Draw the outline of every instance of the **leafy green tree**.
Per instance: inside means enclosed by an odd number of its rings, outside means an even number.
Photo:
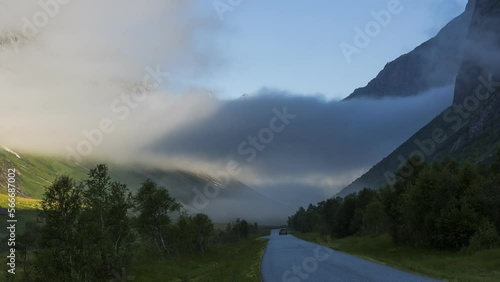
[[[341,207],[343,203],[343,199],[339,197],[335,198],[331,198],[327,200],[323,203],[318,204],[318,206],[322,220],[325,226],[319,229],[321,233],[331,235],[335,234],[337,229],[339,225],[339,219],[338,214]]]
[[[127,215],[128,210],[132,208],[132,204],[131,195],[126,186],[117,182],[112,182],[108,172],[108,166],[101,164],[90,170],[83,190],[83,207],[78,226],[82,248],[81,251],[83,262],[81,269],[84,271],[87,278],[94,281],[108,281],[113,277],[119,276],[127,266],[131,253],[131,246],[133,242],[133,238],[130,220]]]
[[[19,264],[23,274],[22,281],[33,281],[34,277],[33,277],[35,269],[34,268],[35,266],[32,261],[29,260],[29,254],[36,248],[37,240],[39,233],[39,228],[37,224],[28,221],[25,225],[25,229],[24,233],[20,235],[17,239],[17,251],[19,254],[20,260]]]
[[[500,243],[500,236],[497,231],[494,225],[487,219],[484,218],[475,234],[471,237],[468,248],[467,248],[469,252],[473,252],[477,251],[481,249],[491,249],[497,247]]]
[[[340,208],[338,214],[338,223],[339,223],[337,227],[334,231],[334,235],[341,238],[347,236],[352,235],[350,228],[351,221],[356,211],[357,194],[351,194],[346,196],[341,207]]]
[[[183,211],[174,224],[170,224],[167,228],[165,241],[169,242],[170,250],[180,257],[183,254],[192,252],[195,246],[194,245],[195,237],[192,230],[192,217]]]
[[[307,214],[306,210],[302,207],[300,207],[298,211],[292,216],[289,218],[288,223],[289,228],[302,232],[307,232]]]
[[[353,235],[357,233],[361,230],[363,222],[363,210],[360,208],[356,208],[350,222],[349,227],[349,235]]]
[[[318,209],[315,205],[310,204],[306,212],[306,217],[304,229],[305,232],[312,232],[318,230],[318,227],[320,223],[321,218]]]
[[[132,221],[128,214],[128,212],[134,207],[132,197],[126,185],[116,182],[111,182],[110,187],[110,196],[108,200],[107,216],[105,223],[107,227],[106,230],[106,236],[111,244],[112,248],[110,256],[111,260],[113,278],[117,278],[124,274],[124,270],[129,263],[133,251],[132,247],[135,241],[135,237],[132,228]]]
[[[83,279],[80,270],[80,251],[81,249],[78,231],[75,224],[81,212],[82,202],[82,187],[77,185],[70,177],[62,176],[55,181],[52,185],[48,187],[42,199],[41,204],[42,209],[40,213],[40,219],[43,224],[40,230],[40,242],[36,255],[35,267],[37,276],[35,280],[44,281],[82,281]]]
[[[159,186],[153,181],[149,179],[143,183],[134,199],[135,205],[135,210],[138,214],[136,220],[136,225],[139,232],[144,236],[151,239],[153,242],[167,254],[170,254],[170,249],[166,240],[165,234],[167,229],[171,223],[170,213],[180,210],[180,205],[169,193],[165,188]]]
[[[239,224],[238,231],[240,238],[247,238],[249,234],[249,225],[247,221],[246,220],[242,220]]]
[[[109,189],[110,179],[106,165],[99,165],[90,170],[86,181],[84,181],[84,188],[82,191],[82,211],[77,226],[80,235],[78,239],[82,245],[81,252],[82,260],[81,268],[87,277],[96,281],[105,281],[111,277],[112,267],[111,260],[112,246],[111,239],[108,235],[106,221],[108,214],[107,209],[110,196]]]
[[[371,202],[367,206],[363,214],[363,229],[366,233],[371,234],[379,235],[385,231],[385,216],[382,203],[377,198],[373,198]]]
[[[392,237],[395,242],[398,243],[398,232],[400,224],[400,215],[398,201],[398,195],[393,187],[388,186],[381,188],[379,192],[380,198],[383,208],[384,213],[387,217],[388,221],[388,226]]]
[[[500,151],[494,164],[482,165],[467,163],[462,164],[447,157],[443,161],[427,164],[413,158],[397,174],[397,182],[392,186],[383,187],[376,191],[365,189],[342,198],[333,198],[320,202],[317,206],[309,205],[308,209],[301,208],[287,220],[291,228],[304,232],[318,231],[329,234],[334,237],[343,237],[353,235],[361,230],[370,234],[379,234],[388,230],[394,242],[398,244],[424,246],[433,248],[457,250],[468,247],[472,249],[490,247],[496,244],[500,229]],[[319,215],[319,221],[315,221],[315,215]]]
[[[211,220],[208,216],[204,214],[198,213],[192,218],[191,222],[192,230],[195,240],[196,248],[199,252],[203,253],[207,250],[209,241],[209,235],[213,232],[214,228],[213,222]]]
[[[370,202],[376,197],[377,197],[377,191],[367,188],[365,188],[359,192],[357,196],[357,208],[362,209],[360,210],[364,211]]]
[[[437,234],[441,237],[439,248],[440,247],[455,249],[460,249],[468,246],[471,239],[478,229],[478,224],[479,216],[464,199],[455,203],[451,203],[449,207],[447,208],[439,219]]]

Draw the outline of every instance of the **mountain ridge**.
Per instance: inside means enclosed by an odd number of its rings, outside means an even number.
[[[467,29],[467,36],[466,47],[455,85],[454,104],[445,110],[367,172],[339,192],[337,196],[344,196],[358,191],[366,187],[375,188],[386,185],[390,185],[401,168],[413,170],[418,164],[405,165],[412,155],[420,154],[428,162],[441,159],[447,156],[452,157],[461,161],[486,162],[491,161],[500,145],[500,100],[498,95],[500,88],[500,56],[496,55],[500,49],[500,32],[496,30],[500,23],[500,3],[489,1],[471,1],[469,5],[474,4],[474,14],[470,25]],[[477,52],[478,42],[489,47],[486,53]]]
[[[466,28],[470,23],[475,0],[469,3],[463,13],[451,21],[439,31],[437,35],[415,48],[411,51],[386,64],[376,77],[369,82],[366,86],[358,88],[344,100],[367,98],[404,97],[416,95],[434,88],[446,86],[454,83],[456,75],[460,66],[461,60],[463,54],[466,35]]]

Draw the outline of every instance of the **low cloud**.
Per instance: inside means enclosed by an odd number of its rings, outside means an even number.
[[[265,88],[245,99],[222,101],[212,97],[208,90],[185,87],[182,82],[209,72],[219,63],[220,57],[211,47],[212,41],[206,40],[216,33],[219,21],[215,12],[210,16],[202,15],[196,1],[176,0],[172,1],[154,0],[145,2],[97,0],[73,1],[59,7],[43,26],[28,27],[25,19],[33,24],[35,16],[43,10],[36,1],[0,1],[0,91],[2,95],[0,117],[0,145],[22,152],[32,152],[67,157],[69,148],[76,151],[82,142],[92,144],[91,152],[84,157],[129,164],[136,163],[153,168],[176,168],[208,173],[222,171],[230,159],[242,166],[237,178],[277,203],[291,208],[281,214],[273,213],[274,218],[284,216],[300,205],[324,199],[355,179],[388,154],[452,102],[452,86],[433,90],[414,97],[396,99],[335,101]],[[148,89],[146,99],[132,102],[125,99],[150,71],[146,67],[166,74],[158,88]],[[242,216],[255,210],[256,204],[215,199],[211,212],[223,216],[231,209],[240,211]],[[115,128],[112,133],[103,133],[100,142],[92,142],[89,137],[100,127],[103,120],[111,120]],[[124,119],[124,111],[116,111],[116,101],[129,112]],[[254,146],[249,136],[257,137],[258,147]],[[264,208],[260,211],[262,216],[272,213]],[[259,134],[271,139],[263,143]],[[287,114],[293,116],[285,122]]]
[[[0,1],[0,86],[2,109],[0,113],[0,144],[19,150],[66,156],[69,148],[76,151],[79,143],[92,142],[92,148],[86,148],[84,157],[116,158],[126,160],[159,134],[182,125],[185,120],[202,117],[213,109],[206,90],[179,87],[177,82],[210,71],[219,56],[211,48],[212,41],[204,41],[202,49],[198,43],[200,37],[208,38],[216,32],[218,19],[214,16],[200,14],[197,2],[181,0],[168,1],[158,0],[146,1],[113,1],[109,0],[59,1]],[[156,71],[169,76],[162,77],[161,85],[147,91],[147,97],[139,101],[129,100],[135,86],[142,85],[144,77]],[[84,131],[92,135],[104,120],[112,120],[113,133],[93,137],[102,141],[89,140]]]
[[[405,98],[374,100],[327,101],[319,97],[309,97],[266,89],[250,98],[231,101],[219,102],[218,109],[209,116],[167,133],[149,149],[157,156],[167,156],[182,159],[212,167],[213,172],[231,160],[238,162],[243,169],[238,178],[252,187],[262,189],[266,194],[278,197],[287,186],[292,196],[308,191],[317,199],[333,194],[359,176],[391,152],[445,108],[451,104],[453,97],[453,86],[448,86],[423,93],[417,96]],[[276,115],[275,110],[295,116],[281,132],[275,132],[270,139],[263,133],[264,140],[258,136],[265,129],[270,127],[270,123]],[[314,192],[310,187],[321,188],[322,193]],[[256,137],[256,143],[249,142]],[[279,119],[275,125],[281,126]]]

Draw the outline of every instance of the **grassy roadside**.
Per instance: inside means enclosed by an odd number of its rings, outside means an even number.
[[[297,232],[293,235],[305,240],[325,245],[333,249],[351,254],[394,267],[411,272],[448,281],[479,281],[483,282],[494,281],[500,281],[500,249],[486,250],[480,251],[473,254],[468,254],[464,252],[452,252],[431,250],[420,248],[404,247],[394,246],[389,235],[373,236],[356,236],[333,240],[317,233],[312,233],[302,234]]]
[[[250,238],[250,239],[232,243],[228,243],[213,245],[209,251],[202,256],[198,255],[179,258],[175,258],[156,260],[144,258],[138,258],[138,262],[134,264],[129,275],[134,277],[134,281],[197,281],[210,282],[239,281],[260,282],[260,266],[262,257],[268,240],[256,238]]]
[[[144,255],[140,258],[136,258],[127,275],[128,279],[132,281],[160,281],[183,282],[187,281],[194,282],[231,282],[235,281],[254,282],[261,282],[260,274],[261,260],[268,241],[264,239],[253,238],[237,242],[213,245],[209,251],[202,256],[188,256],[180,258],[161,259],[157,260],[150,256]],[[22,277],[22,268],[16,268],[16,275]],[[2,275],[6,272],[6,266],[1,267]],[[8,254],[4,250],[0,255],[4,257]],[[0,276],[0,281],[2,281],[3,276]]]
[[[267,243],[267,239],[261,239],[258,237],[268,235],[269,231],[261,230],[257,235],[253,235],[250,239],[229,243],[220,243],[212,245],[208,251],[203,255],[196,255],[184,256],[180,258],[173,257],[169,259],[155,259],[155,256],[150,253],[142,251],[137,252],[127,276],[134,281],[169,281],[182,282],[186,281],[201,282],[218,281],[216,282],[233,281],[261,282],[260,275],[261,260]],[[16,211],[18,220],[16,233],[19,235],[24,232],[26,222],[36,222],[37,215],[38,211],[34,209],[21,209]],[[7,254],[7,251],[2,249],[0,253],[4,258]],[[16,274],[22,277],[22,269],[18,268]],[[8,218],[2,215],[0,219],[5,222]],[[7,234],[1,230],[0,234],[2,238]],[[0,281],[3,281],[2,276],[0,276]],[[31,202],[26,203],[31,206]],[[4,270],[5,266],[0,269]]]
[[[37,222],[37,216],[38,212],[37,210],[40,206],[40,200],[16,196],[16,216],[17,222],[16,227],[16,232],[18,235],[23,233],[27,222]],[[0,238],[3,238],[3,236],[7,235],[7,231],[6,226],[8,218],[9,219],[7,215],[1,215],[0,219],[2,222],[0,232]],[[9,203],[7,194],[0,194],[0,207],[7,209]]]

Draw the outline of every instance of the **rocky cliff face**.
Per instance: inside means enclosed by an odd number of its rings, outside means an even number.
[[[344,196],[352,192],[356,192],[365,187],[377,188],[390,183],[396,173],[409,159],[415,153],[423,155],[428,162],[441,159],[445,156],[450,156],[459,160],[465,160],[477,162],[487,162],[492,159],[500,146],[500,2],[496,0],[479,0],[470,2],[469,6],[473,7],[473,15],[467,32],[462,61],[458,70],[455,86],[454,104],[419,131],[387,157],[377,164],[365,174],[341,191],[339,195]]]
[[[495,146],[500,139],[500,37],[500,2],[493,0],[477,0],[468,33],[463,59],[458,73],[455,87],[454,106],[462,108],[468,116],[464,127],[465,131],[460,135],[455,147],[445,149],[447,153],[468,156]]]
[[[435,37],[424,43],[412,51],[387,64],[377,77],[371,81],[367,86],[357,89],[346,99],[361,98],[374,98],[411,96],[433,88],[445,86],[452,84],[455,80],[462,59],[468,25],[469,25],[473,9],[473,1],[467,7],[464,13],[456,18],[443,28]]]
[[[454,104],[463,103],[468,96],[474,95],[479,83],[478,80],[480,76],[486,77],[500,74],[500,2],[492,0],[478,0],[475,6],[475,10],[467,35],[467,41],[462,62],[457,77]]]

